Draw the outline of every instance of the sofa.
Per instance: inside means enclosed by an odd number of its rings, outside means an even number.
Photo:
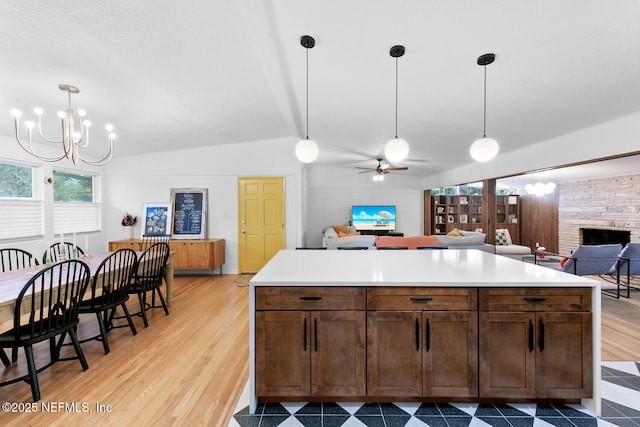
[[[514,245],[508,229],[496,229],[495,250],[496,254],[522,261],[523,256],[532,254],[530,247],[516,244]]]
[[[339,247],[363,247],[374,248],[376,235],[360,235],[353,226],[343,225],[338,226],[328,226],[322,231],[321,242],[322,247],[326,247],[328,249],[336,249]]]
[[[341,225],[339,226],[330,226],[325,228],[322,233],[322,247],[329,249],[336,249],[346,247],[366,247],[370,249],[376,249],[379,247],[406,247],[409,249],[415,249],[419,247],[444,247],[454,249],[477,249],[493,253],[495,246],[484,243],[486,235],[479,232],[461,231],[458,236],[430,235],[407,236],[409,237],[391,236],[360,235],[352,226]]]

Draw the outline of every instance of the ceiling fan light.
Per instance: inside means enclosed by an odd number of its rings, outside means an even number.
[[[407,142],[403,139],[399,138],[395,138],[388,141],[385,146],[384,151],[385,156],[387,160],[393,163],[402,161],[406,158],[409,152],[409,146]]]
[[[472,144],[470,150],[470,154],[472,158],[476,161],[483,162],[487,161],[495,157],[499,150],[499,146],[496,140],[492,138],[485,137],[478,139]]]
[[[298,142],[295,149],[296,156],[298,160],[304,163],[310,163],[315,161],[318,156],[319,152],[317,144],[313,140],[307,139],[303,139]]]

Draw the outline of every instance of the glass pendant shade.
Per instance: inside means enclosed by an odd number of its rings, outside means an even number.
[[[319,152],[317,144],[313,140],[309,139],[303,139],[298,142],[295,149],[296,156],[298,160],[304,163],[310,163],[316,160],[318,156]]]
[[[406,158],[409,152],[409,146],[407,142],[403,139],[399,138],[395,138],[388,141],[385,146],[384,151],[385,156],[387,160],[393,163],[402,161]]]
[[[528,194],[533,194],[540,197],[553,192],[556,187],[556,183],[550,182],[544,185],[542,182],[538,182],[535,184],[526,184],[525,188]]]
[[[475,141],[472,145],[470,149],[470,153],[472,157],[475,161],[484,162],[489,160],[495,157],[499,150],[499,146],[496,140],[492,138],[484,137]]]

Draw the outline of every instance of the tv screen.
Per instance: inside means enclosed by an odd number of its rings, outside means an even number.
[[[396,207],[393,205],[354,205],[352,208],[352,224],[358,231],[367,230],[382,230],[395,231],[396,227]]]

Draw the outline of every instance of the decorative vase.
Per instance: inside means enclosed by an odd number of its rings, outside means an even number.
[[[125,235],[125,239],[128,240],[132,240],[133,238],[133,231],[134,227],[132,226],[124,226]]]

